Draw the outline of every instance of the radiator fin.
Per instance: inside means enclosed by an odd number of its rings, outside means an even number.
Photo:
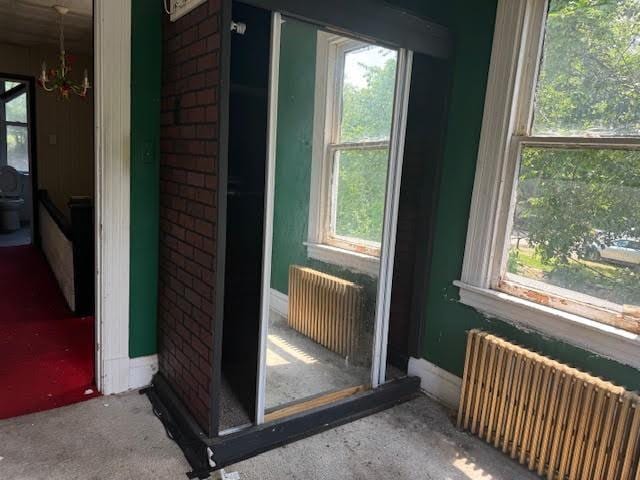
[[[352,282],[308,268],[295,265],[291,265],[289,269],[289,300],[288,325],[292,328],[332,351],[348,359],[353,359],[357,356],[358,344],[361,337],[363,306],[363,291],[362,287]]]
[[[468,334],[463,380],[457,421],[459,428],[467,430],[490,443],[521,463],[549,480],[640,480],[640,398],[637,394],[506,341],[485,331],[473,330]]]

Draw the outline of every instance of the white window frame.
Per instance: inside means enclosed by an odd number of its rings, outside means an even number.
[[[31,169],[31,144],[32,140],[31,135],[32,131],[31,126],[30,109],[31,101],[29,88],[29,84],[22,80],[9,78],[0,78],[0,83],[11,82],[20,84],[14,88],[18,88],[22,91],[9,100],[4,100],[0,101],[0,166],[9,165],[7,142],[8,128],[12,126],[17,127],[26,128],[27,132],[27,170],[19,170],[19,172],[29,176]],[[26,113],[26,122],[6,120],[6,104],[16,99],[23,94],[25,95]],[[7,93],[12,90],[4,91],[4,84],[0,90],[0,93]]]
[[[348,39],[325,32],[318,32],[315,75],[316,85],[314,104],[314,124],[308,230],[307,253],[310,258],[342,266],[377,277],[380,264],[380,243],[334,235],[336,200],[335,195],[337,178],[333,171],[335,167],[335,153],[339,150],[372,148],[370,149],[390,148],[390,141],[340,142],[339,137],[341,121],[342,82],[344,67],[344,58],[347,53],[370,44],[354,39]],[[398,91],[394,95],[394,102],[398,102]]]
[[[571,292],[567,299],[568,291],[543,284],[538,285],[507,282],[500,279],[506,262],[507,238],[510,232],[520,151],[523,145],[592,148],[640,148],[640,138],[570,138],[526,136],[532,121],[533,103],[542,49],[548,0],[499,0],[480,142],[461,280],[453,283],[460,288],[460,301],[484,313],[556,338],[636,368],[640,368],[640,336],[615,325],[611,318],[618,315],[622,322],[628,313],[631,318],[639,312],[625,312],[617,305]],[[606,315],[608,323],[601,323]]]

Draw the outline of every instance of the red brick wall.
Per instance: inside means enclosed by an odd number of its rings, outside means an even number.
[[[212,322],[214,311],[215,269],[215,235],[217,172],[218,97],[220,50],[220,0],[209,0],[175,22],[169,22],[167,15],[164,24],[161,122],[160,225],[160,259],[158,329],[160,370],[203,429],[209,433],[211,368],[213,339]]]

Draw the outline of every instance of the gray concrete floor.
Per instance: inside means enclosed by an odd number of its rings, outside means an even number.
[[[381,480],[448,479],[452,480],[531,479],[537,478],[498,451],[479,440],[455,429],[443,408],[424,396],[389,410],[266,453],[227,468],[227,472],[238,471],[242,480],[314,480],[352,479]],[[132,393],[123,395],[100,398],[51,411],[0,421],[0,479],[25,480],[168,480],[182,479],[189,468],[179,448],[167,438],[161,424],[153,415],[146,397]]]
[[[290,403],[320,394],[370,383],[370,366],[349,364],[344,358],[289,327],[285,320],[281,322],[272,322],[269,328],[267,343],[265,402],[267,409],[274,409]]]
[[[267,339],[266,378],[265,402],[267,410],[276,410],[288,404],[304,400],[314,396],[347,388],[370,383],[370,370],[368,366],[350,364],[342,357],[302,334],[289,327],[285,319],[277,315],[272,315]],[[224,376],[224,371],[221,393],[221,410],[220,431],[248,424],[250,420]],[[405,374],[392,366],[387,366],[388,380]]]

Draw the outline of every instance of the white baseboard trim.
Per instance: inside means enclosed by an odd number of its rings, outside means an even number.
[[[98,387],[101,393],[105,395],[116,394],[126,392],[129,388],[130,359],[128,355],[114,358],[106,358],[106,356],[102,356],[102,362],[100,370],[101,378]]]
[[[288,318],[288,296],[272,288],[270,291],[270,308],[271,310],[284,318]]]
[[[411,357],[409,361],[408,372],[409,376],[418,376],[421,380],[421,388],[428,396],[432,397],[441,403],[450,408],[457,410],[461,391],[462,379],[454,375],[426,360]]]
[[[129,390],[142,388],[148,386],[151,382],[153,376],[158,370],[158,358],[156,354],[143,357],[131,358],[129,364]]]

